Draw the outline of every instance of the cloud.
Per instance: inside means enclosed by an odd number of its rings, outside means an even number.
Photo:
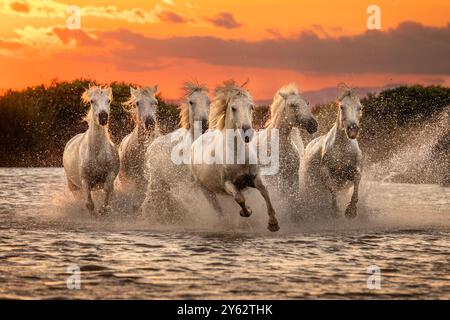
[[[213,18],[206,19],[214,25],[218,27],[229,29],[233,29],[238,28],[243,25],[242,24],[237,22],[231,13],[227,12],[222,12]]]
[[[68,30],[67,28],[55,27],[52,31],[61,41],[64,45],[70,44],[74,40],[78,45],[85,46],[97,46],[104,44],[91,35],[83,31],[79,30]]]
[[[28,4],[27,3],[19,2],[12,2],[14,3],[10,3],[10,8],[15,11],[24,13],[28,13],[30,10],[30,8]]]
[[[283,69],[306,73],[343,74],[353,73],[398,74],[450,74],[450,65],[447,60],[450,55],[450,23],[445,27],[429,27],[411,22],[404,22],[396,28],[384,32],[376,31],[369,31],[356,36],[345,36],[334,38],[320,38],[312,32],[304,33],[293,39],[269,39],[253,42],[242,40],[226,40],[214,37],[178,37],[163,39],[150,38],[127,30],[121,30],[97,33],[97,38],[122,43],[121,47],[113,49],[110,53],[123,61],[130,60],[135,64],[140,61],[144,69],[148,64],[148,52],[152,53],[152,58],[177,58],[192,59],[212,65]]]
[[[158,15],[159,19],[164,22],[179,23],[186,23],[189,21],[186,18],[174,12],[165,10],[163,11],[161,11]]]
[[[42,18],[67,18],[69,14],[66,10],[72,3],[63,3],[52,0],[35,0],[31,1],[15,0],[2,0],[0,3],[0,14],[13,15],[17,15],[25,17]],[[115,6],[80,6],[80,13],[82,17],[93,17],[127,21],[131,23],[137,23],[141,24],[148,23],[155,23],[159,22],[158,13],[162,10],[161,6],[157,4],[152,10],[146,10],[138,8],[133,8],[125,10],[121,10]]]
[[[76,60],[81,51],[98,55],[92,57],[102,63],[106,60],[122,70],[155,70],[163,60],[181,61],[184,59],[214,66],[222,66],[279,70],[284,70],[313,75],[349,74],[400,75],[416,74],[438,79],[450,75],[450,65],[447,60],[450,55],[450,24],[444,27],[429,27],[411,22],[404,22],[396,28],[385,31],[368,31],[360,35],[322,38],[312,32],[302,33],[295,38],[272,38],[258,41],[228,40],[210,36],[159,38],[151,38],[138,33],[123,29],[112,31],[77,30],[69,31],[64,26],[45,28],[34,28],[30,26],[15,31],[18,37],[9,39],[3,39],[1,54],[5,54],[5,50],[22,50],[18,44],[36,49],[39,53],[52,50],[64,50]],[[150,51],[152,59],[147,58]]]

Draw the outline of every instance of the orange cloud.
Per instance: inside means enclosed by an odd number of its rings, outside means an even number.
[[[212,18],[206,19],[216,26],[219,27],[227,29],[233,29],[238,28],[243,25],[242,24],[236,21],[232,14],[228,12],[221,12],[216,16]]]
[[[163,10],[165,11],[161,11],[158,15],[159,19],[164,22],[179,23],[187,23],[188,21],[189,20],[179,14],[176,13],[171,11]]]
[[[26,3],[18,2],[14,2],[10,4],[10,8],[15,11],[24,13],[28,13],[30,10],[30,8],[28,4]]]

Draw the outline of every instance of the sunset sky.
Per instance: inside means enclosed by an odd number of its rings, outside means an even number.
[[[334,86],[342,80],[358,87],[379,87],[392,84],[414,83],[450,85],[450,1],[446,0],[343,0],[339,1],[311,0],[248,0],[244,1],[222,0],[107,0],[0,0],[0,89],[19,88],[43,83],[48,84],[52,79],[67,80],[83,77],[105,82],[115,81],[127,81],[145,85],[158,84],[165,98],[178,98],[182,81],[196,79],[212,87],[223,80],[233,78],[240,82],[250,79],[250,89],[256,99],[270,98],[278,87],[288,82],[297,82],[302,90],[314,90]],[[381,30],[366,30],[367,6],[377,4],[381,10]],[[81,10],[81,29],[67,30],[66,22],[70,14],[66,10],[71,5],[77,5]]]

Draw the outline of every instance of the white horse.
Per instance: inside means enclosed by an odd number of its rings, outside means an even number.
[[[284,195],[290,198],[296,198],[299,188],[299,177],[298,175],[300,162],[304,152],[303,143],[299,132],[299,128],[304,128],[311,134],[317,131],[318,124],[312,114],[308,104],[300,94],[296,85],[292,83],[284,86],[277,91],[270,107],[270,117],[266,123],[265,130],[258,132],[258,144],[266,144],[270,149],[270,144],[267,144],[274,129],[278,130],[279,169],[276,175],[267,175],[265,178],[269,185],[274,186]]]
[[[191,82],[187,82],[183,84],[184,98],[185,102],[180,107],[180,129],[166,135],[159,137],[153,141],[146,151],[146,159],[145,161],[148,184],[146,199],[144,203],[144,212],[158,213],[157,217],[167,221],[180,218],[182,208],[181,204],[174,198],[171,192],[176,186],[183,185],[190,181],[191,173],[187,165],[189,162],[188,158],[183,160],[185,156],[189,157],[189,153],[190,147],[195,138],[204,133],[208,127],[209,106],[210,102],[205,85]],[[194,132],[194,128],[198,125],[198,132]],[[164,210],[168,212],[161,212]]]
[[[260,175],[255,155],[249,146],[253,137],[252,120],[254,104],[250,94],[241,86],[237,86],[232,80],[216,88],[209,118],[210,130],[195,140],[191,147],[191,169],[197,182],[216,210],[222,212],[220,205],[217,201],[216,194],[227,194],[232,196],[242,209],[240,215],[247,218],[252,214],[252,210],[246,206],[245,199],[241,191],[249,187],[257,188],[265,200],[269,216],[268,229],[273,232],[279,230],[278,222],[267,190]],[[240,163],[236,158],[239,149],[238,145],[245,147],[245,158]],[[216,158],[211,163],[197,160]],[[220,161],[220,157],[218,153],[222,156]],[[254,162],[249,160],[253,158]]]
[[[326,135],[321,136],[311,141],[306,147],[304,159],[300,173],[301,179],[300,183],[305,184],[306,189],[310,191],[327,190],[331,193],[333,214],[335,217],[338,210],[336,196],[337,192],[344,189],[349,189],[353,184],[353,192],[351,200],[346,209],[345,214],[346,218],[355,218],[357,213],[356,206],[358,199],[358,190],[361,177],[362,163],[362,153],[359,147],[356,139],[358,135],[360,126],[360,121],[362,114],[362,106],[358,97],[354,94],[352,90],[344,84],[339,84],[339,88],[337,120],[335,124]]]
[[[114,182],[119,170],[119,158],[118,153],[114,144],[110,138],[108,128],[108,120],[110,112],[110,105],[112,97],[112,91],[110,87],[104,88],[94,86],[85,91],[82,96],[82,101],[87,104],[90,103],[90,109],[85,119],[88,123],[89,127],[87,131],[77,135],[70,140],[66,145],[63,156],[63,162],[69,188],[73,192],[81,190],[86,200],[86,206],[92,215],[94,212],[94,205],[91,194],[92,188],[103,188],[106,194],[105,200],[100,212],[105,213],[110,212],[110,202],[114,189]]]
[[[120,167],[119,176],[119,180],[124,190],[131,191],[134,197],[134,210],[137,210],[141,205],[145,197],[145,192],[147,185],[147,180],[144,173],[145,159],[145,153],[148,146],[156,137],[160,135],[158,123],[156,116],[158,102],[155,96],[157,89],[156,85],[152,88],[148,87],[135,89],[130,86],[130,98],[123,104],[133,115],[135,126],[134,130],[123,139],[119,147]]]

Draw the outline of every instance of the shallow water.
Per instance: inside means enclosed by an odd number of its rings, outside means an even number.
[[[82,206],[64,189],[64,177],[62,169],[42,169],[0,169],[0,298],[205,298],[246,299],[321,298],[450,298],[450,189],[432,185],[415,185],[372,182],[366,182],[363,187],[358,218],[352,221],[344,219],[301,220],[294,224],[280,213],[280,232],[274,234],[265,230],[266,217],[264,211],[257,209],[247,224],[241,222],[237,209],[233,207],[231,227],[220,227],[207,209],[196,210],[202,219],[174,227],[159,227],[145,220],[122,216],[117,210],[109,217],[100,219],[90,218]],[[80,290],[68,290],[66,282],[69,275],[67,268],[72,265],[80,266],[81,286]],[[377,265],[381,271],[381,289],[369,289],[367,267]]]

